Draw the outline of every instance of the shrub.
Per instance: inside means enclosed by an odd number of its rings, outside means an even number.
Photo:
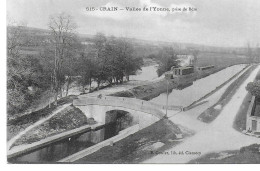
[[[252,82],[248,83],[248,84],[246,88],[246,90],[250,92],[251,95],[258,97],[260,97],[260,81],[254,81],[256,82]]]

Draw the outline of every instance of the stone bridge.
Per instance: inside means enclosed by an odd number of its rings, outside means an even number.
[[[162,111],[165,110],[165,106],[150,102],[133,98],[118,97],[108,96],[104,96],[100,98],[96,97],[78,97],[80,98],[73,101],[73,105],[78,108],[89,118],[93,118],[98,122],[103,124],[107,123],[106,118],[106,114],[108,111],[117,110],[121,110],[126,111],[130,113],[138,120],[141,127],[144,127],[149,125],[148,121],[149,122],[154,122],[159,120],[165,116],[165,113]],[[181,108],[175,107],[169,107],[170,109],[168,110],[181,110]]]

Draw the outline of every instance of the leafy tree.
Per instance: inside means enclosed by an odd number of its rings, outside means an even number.
[[[98,88],[99,89],[101,83],[107,80],[108,76],[108,73],[106,72],[108,61],[108,57],[105,52],[105,50],[107,39],[104,34],[100,33],[98,33],[95,35],[94,42],[94,47],[96,51],[96,54],[94,58],[94,64],[96,68],[94,74],[93,73],[95,81],[97,82]]]
[[[45,87],[44,85],[45,79],[43,72],[43,69],[38,58],[34,56],[22,54],[20,52],[21,47],[27,45],[23,39],[25,36],[24,27],[18,26],[13,24],[7,26],[7,106],[8,114],[14,114],[20,112],[26,108],[32,101],[36,99]]]
[[[65,76],[66,88],[66,96],[68,95],[69,87],[73,80],[72,79],[73,76],[78,76],[77,69],[78,71],[78,61],[80,56],[79,53],[80,52],[82,51],[82,47],[79,41],[75,35],[74,39],[71,39],[70,46],[68,46],[66,50],[64,55],[64,59],[62,68],[62,72],[63,72]]]
[[[80,82],[78,82],[82,85],[83,89],[83,93],[85,93],[85,86],[88,85],[89,85],[90,89],[89,87],[90,92],[91,90],[92,79],[94,78],[95,66],[93,59],[94,53],[90,51],[86,54],[87,53],[81,53],[78,62],[77,69],[76,73],[80,76],[81,76]]]
[[[158,66],[157,72],[158,76],[160,76],[165,72],[170,70],[172,68],[170,67],[176,66],[177,68],[178,64],[177,59],[177,55],[174,51],[173,48],[165,48],[165,47],[161,50],[160,51],[158,55],[160,60],[159,68]]]
[[[246,88],[246,90],[250,92],[252,95],[257,97],[260,98],[260,81],[254,81],[256,82],[252,82],[248,83],[248,84]]]

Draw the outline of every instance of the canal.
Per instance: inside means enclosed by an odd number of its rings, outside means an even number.
[[[114,110],[107,113],[106,118],[109,122],[108,123],[93,130],[78,134],[69,138],[66,138],[51,144],[23,154],[8,159],[8,162],[13,163],[53,163],[82,150],[92,146],[100,142],[110,138],[116,135],[121,131],[135,124],[136,123],[130,113],[123,111],[118,110]]]

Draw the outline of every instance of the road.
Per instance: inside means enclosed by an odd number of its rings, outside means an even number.
[[[187,139],[182,143],[166,151],[170,154],[172,153],[175,155],[170,155],[160,154],[148,160],[144,161],[144,163],[186,163],[203,155],[213,152],[218,152],[228,150],[237,150],[242,147],[255,143],[260,143],[260,139],[255,137],[248,136],[236,131],[233,127],[233,123],[236,115],[247,93],[245,88],[248,83],[254,80],[260,68],[259,65],[250,75],[240,86],[237,91],[234,95],[229,102],[223,109],[218,117],[210,124],[204,124],[194,131],[198,132],[193,136]],[[193,121],[195,123],[201,121],[194,121],[195,119],[189,119],[189,125],[193,125]],[[174,116],[170,118],[174,123]],[[183,152],[185,154],[179,154],[179,152]],[[189,127],[194,129],[194,126]],[[189,153],[193,151],[193,154]],[[177,154],[173,153],[176,152]]]

